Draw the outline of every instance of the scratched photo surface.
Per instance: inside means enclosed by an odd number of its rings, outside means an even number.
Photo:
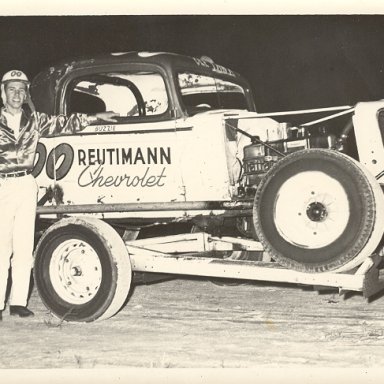
[[[0,75],[11,69],[23,70],[31,80],[39,74],[43,80],[36,94],[36,106],[40,112],[88,114],[100,112],[99,107],[118,113],[119,124],[108,122],[84,127],[52,137],[44,134],[38,146],[34,172],[39,185],[39,200],[43,201],[47,189],[52,188],[52,180],[59,180],[60,187],[53,190],[53,199],[66,205],[165,202],[180,202],[187,195],[191,200],[226,199],[228,191],[222,186],[209,189],[200,183],[202,165],[211,172],[213,181],[221,182],[224,170],[214,167],[213,156],[222,156],[223,164],[230,160],[222,154],[214,154],[210,146],[215,138],[202,131],[199,143],[178,134],[189,134],[190,124],[170,125],[169,121],[159,119],[168,109],[171,95],[160,76],[150,68],[136,67],[128,72],[119,63],[125,52],[140,52],[140,60],[157,57],[158,52],[174,53],[190,57],[175,78],[179,87],[178,96],[187,99],[194,88],[209,89],[212,80],[229,93],[245,88],[242,78],[246,79],[258,113],[354,106],[358,102],[384,99],[384,16],[378,15],[168,15],[121,16],[0,16]],[[384,362],[383,297],[369,303],[358,293],[346,298],[334,290],[319,293],[301,286],[260,282],[229,284],[203,277],[194,278],[184,277],[132,288],[128,302],[117,315],[104,321],[91,323],[71,323],[55,318],[43,304],[33,284],[29,307],[37,314],[32,320],[12,319],[5,310],[1,324],[0,369],[94,368],[282,368],[356,368],[360,370],[382,366]],[[94,76],[85,71],[83,76],[69,83],[66,100],[53,98],[58,79],[80,60],[90,64],[107,53],[116,63]],[[276,117],[279,122],[304,123],[315,117],[308,115]],[[193,68],[204,69],[217,73],[217,78],[206,76],[194,77]],[[141,104],[134,101],[135,89],[148,96]],[[143,124],[137,121],[144,112],[149,119]],[[179,190],[182,182],[188,186],[188,190]],[[148,213],[139,213],[135,215],[141,219]]]

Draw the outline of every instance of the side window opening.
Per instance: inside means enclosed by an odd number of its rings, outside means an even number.
[[[160,74],[153,72],[111,72],[109,73],[101,73],[89,75],[74,80],[71,85],[67,97],[67,114],[78,113],[95,114],[100,112],[111,111],[120,114],[119,122],[123,123],[132,118],[144,118],[148,116],[160,116],[167,112],[168,108],[168,96],[163,78]]]
[[[95,114],[101,112],[106,112],[106,106],[103,100],[99,97],[82,92],[77,90],[73,90],[68,103],[69,107],[70,113],[78,113]]]

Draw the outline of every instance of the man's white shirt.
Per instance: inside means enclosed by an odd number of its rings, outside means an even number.
[[[8,112],[4,111],[3,113],[6,118],[7,122],[7,126],[13,130],[15,138],[17,139],[20,133],[20,124],[21,120],[22,112],[17,113],[14,115]]]

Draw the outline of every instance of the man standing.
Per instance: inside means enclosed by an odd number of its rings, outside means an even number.
[[[34,158],[38,140],[41,134],[47,135],[60,131],[72,131],[88,125],[95,120],[95,116],[73,115],[68,118],[64,116],[49,116],[36,112],[29,95],[29,82],[27,77],[21,70],[11,70],[4,75],[1,82],[1,96],[4,105],[0,113],[0,320],[2,320],[2,312],[5,307],[6,291],[10,264],[12,268],[12,287],[9,299],[10,315],[25,317],[34,316],[33,312],[27,308],[27,303],[33,259],[34,231],[37,197],[37,184],[31,173],[34,165]],[[96,116],[106,121],[115,121],[112,113],[106,112]],[[23,103],[28,103],[31,110],[27,113],[23,108]]]

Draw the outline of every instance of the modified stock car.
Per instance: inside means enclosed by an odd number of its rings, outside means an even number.
[[[91,115],[107,111],[117,113],[116,122],[98,121],[84,128],[41,138],[38,148],[34,173],[40,188],[38,214],[46,228],[36,248],[35,279],[42,300],[53,313],[68,320],[89,321],[110,317],[120,309],[127,297],[133,272],[160,272],[209,275],[225,278],[228,267],[237,263],[248,268],[259,260],[261,254],[292,271],[313,275],[319,272],[345,272],[357,267],[379,249],[384,227],[384,200],[380,185],[384,175],[384,154],[381,119],[382,101],[346,106],[280,113],[257,114],[249,83],[242,76],[206,57],[196,58],[167,53],[127,52],[63,63],[43,71],[33,80],[31,91],[37,110],[51,115],[79,113]],[[222,260],[226,265],[219,273],[208,264],[179,270],[180,264],[163,266],[148,262],[155,252],[165,264],[189,254],[209,255],[211,261]],[[293,124],[279,121],[283,115],[313,116],[316,112],[322,115],[309,122]],[[229,277],[251,278],[244,269]],[[185,247],[192,238],[202,243],[197,247]]]

